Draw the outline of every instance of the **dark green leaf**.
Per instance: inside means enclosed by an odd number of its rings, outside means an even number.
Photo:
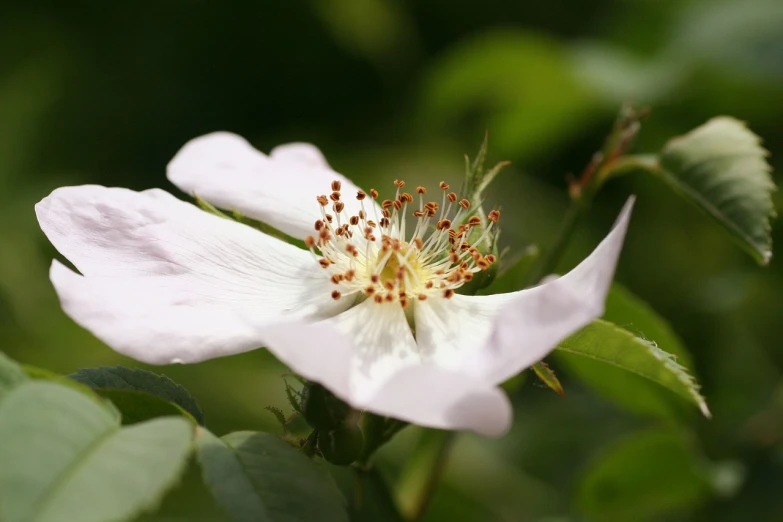
[[[15,362],[11,359],[7,357],[4,353],[0,352],[0,398],[7,394],[13,388],[25,382],[28,378],[23,369]]]
[[[95,393],[109,400],[120,411],[122,423],[126,425],[134,424],[160,417],[176,415],[184,416],[194,423],[197,421],[189,413],[176,404],[164,400],[157,396],[144,392],[132,390],[104,389],[94,389]]]
[[[205,429],[198,428],[197,449],[205,481],[217,501],[233,521],[248,522],[308,521],[331,522],[346,522],[348,518],[347,510],[343,497],[326,472],[287,443],[270,434],[253,432],[236,432],[219,439]]]
[[[607,321],[597,320],[562,342],[557,350],[557,354],[567,354],[610,365],[645,378],[666,388],[697,405],[705,416],[710,416],[709,410],[692,376],[675,360],[674,356],[658,348],[655,343],[645,340]],[[622,389],[617,389],[617,393],[622,393]],[[578,361],[572,361],[577,366]]]
[[[177,406],[192,416],[199,424],[204,425],[204,417],[196,401],[186,389],[166,376],[140,369],[133,369],[120,366],[81,369],[68,377],[98,391],[113,400],[116,398],[128,406],[133,399],[142,400],[156,411],[160,412],[164,411],[164,406],[151,399],[145,399],[138,395],[125,395],[111,392],[107,390],[128,390],[150,394]],[[155,415],[144,414],[140,409],[133,414],[137,419],[150,418]],[[164,414],[177,414],[178,410],[169,408],[169,412]]]
[[[112,412],[93,399],[69,387],[46,381],[32,381],[15,388],[0,405],[0,518],[6,522],[54,522],[71,521],[88,522],[125,521],[156,505],[181,474],[187,461],[193,436],[192,424],[181,418],[159,419],[130,427],[122,428]]]
[[[760,263],[767,265],[772,255],[772,244],[770,234],[770,220],[774,215],[771,193],[776,189],[770,174],[771,168],[766,160],[767,152],[760,144],[760,138],[752,132],[741,122],[729,117],[718,117],[682,136],[671,140],[661,152],[657,167],[652,171],[663,178],[680,194],[706,212],[731,233],[735,240]]]
[[[615,444],[599,455],[587,470],[581,482],[577,496],[577,502],[580,509],[589,519],[601,522],[618,522],[656,520],[671,520],[674,514],[685,512],[697,506],[709,492],[709,482],[699,458],[678,433],[663,430],[635,434]]]

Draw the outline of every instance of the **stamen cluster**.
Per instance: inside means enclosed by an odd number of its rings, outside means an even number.
[[[439,184],[442,193],[441,202],[425,201],[426,189],[420,186],[416,188],[418,207],[410,213],[415,220],[409,237],[409,205],[413,205],[416,198],[403,190],[406,184],[401,180],[395,180],[396,198],[381,200],[380,205],[370,204],[371,217],[364,205],[367,198],[378,200],[379,192],[372,188],[368,194],[359,190],[355,197],[361,206],[356,215],[346,213],[340,180],[331,183],[331,194],[317,196],[323,218],[314,223],[315,234],[305,238],[305,243],[321,266],[329,273],[330,280],[336,287],[331,295],[335,300],[360,293],[378,303],[397,302],[404,308],[408,307],[411,299],[425,300],[431,297],[451,298],[460,286],[472,280],[475,273],[489,268],[497,260],[493,254],[484,255],[467,241],[472,228],[484,225],[483,232],[475,243],[481,244],[501,217],[498,210],[489,211],[486,224],[478,215],[465,216],[470,212],[470,201],[458,197],[444,181]],[[454,217],[449,217],[455,207]]]

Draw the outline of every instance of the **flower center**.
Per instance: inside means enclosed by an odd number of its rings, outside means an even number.
[[[418,202],[416,210],[409,210],[415,198],[403,190],[405,182],[397,179],[395,200],[383,200],[379,206],[370,202],[369,215],[365,204],[368,194],[360,190],[356,196],[355,214],[348,213],[343,201],[340,181],[332,182],[330,195],[318,196],[322,217],[314,226],[317,235],[308,236],[304,241],[336,288],[331,295],[336,300],[349,295],[361,294],[379,303],[396,302],[406,309],[412,299],[425,300],[432,297],[450,298],[460,286],[473,279],[473,273],[488,269],[495,261],[495,255],[484,255],[468,241],[475,237],[474,244],[482,244],[501,215],[496,209],[488,213],[485,224],[481,217],[470,212],[470,202],[460,198],[442,181],[439,186],[443,192],[441,202],[425,200],[426,188],[417,186]],[[376,201],[380,194],[373,188],[368,195]],[[413,217],[412,232],[406,233],[411,221],[409,215]],[[473,229],[483,225],[481,232]]]

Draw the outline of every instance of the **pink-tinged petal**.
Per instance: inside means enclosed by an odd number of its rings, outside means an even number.
[[[419,350],[435,363],[447,368],[469,373],[475,377],[494,383],[501,382],[542,359],[564,339],[603,314],[605,301],[620,253],[634,202],[632,197],[624,207],[612,231],[585,260],[564,276],[551,279],[539,286],[511,293],[486,296],[468,296],[456,295],[448,300],[431,300],[416,303],[414,316]]]
[[[355,215],[362,208],[355,198],[358,188],[344,176],[331,169],[320,151],[313,145],[301,143],[282,145],[274,149],[269,156],[258,151],[242,137],[226,132],[216,132],[192,140],[185,144],[168,165],[167,172],[169,180],[186,193],[197,196],[221,208],[239,211],[245,215],[266,223],[293,237],[300,239],[312,234],[315,221],[321,219],[321,208],[316,200],[318,195],[330,194],[332,181],[339,180],[342,184],[342,200],[348,215]]]
[[[260,347],[262,325],[286,317],[329,317],[350,305],[350,300],[333,301],[329,280],[309,253],[241,224],[211,215],[160,190],[142,192],[97,186],[61,187],[35,206],[40,226],[55,247],[76,266],[81,276],[55,261],[50,276],[66,313],[117,351],[148,363],[194,362]]]
[[[264,333],[266,346],[297,373],[311,380],[321,383],[352,406],[425,426],[446,429],[466,429],[497,437],[507,430],[511,419],[511,409],[507,397],[498,389],[463,372],[451,371],[422,361],[403,311],[398,304],[378,304],[369,300],[337,316],[320,322],[270,325]]]

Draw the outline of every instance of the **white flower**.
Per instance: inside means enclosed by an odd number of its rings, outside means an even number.
[[[566,275],[530,289],[493,296],[465,296],[453,291],[494,259],[462,245],[465,237],[444,217],[449,209],[465,210],[446,190],[435,198],[437,205],[425,206],[424,194],[408,195],[400,184],[385,218],[381,207],[344,177],[332,170],[316,147],[304,144],[283,145],[265,156],[235,134],[215,133],[188,142],[168,166],[168,178],[177,186],[222,208],[235,209],[308,243],[313,252],[290,245],[243,224],[211,215],[160,190],[135,191],[97,186],[60,187],[35,207],[40,226],[53,244],[82,274],[53,261],[50,276],[66,314],[119,352],[152,364],[191,363],[265,346],[296,372],[325,386],[352,406],[431,427],[472,430],[489,435],[501,435],[511,422],[510,401],[496,385],[546,356],[557,343],[601,314],[628,223],[632,201],[626,205],[614,229],[587,259]]]

